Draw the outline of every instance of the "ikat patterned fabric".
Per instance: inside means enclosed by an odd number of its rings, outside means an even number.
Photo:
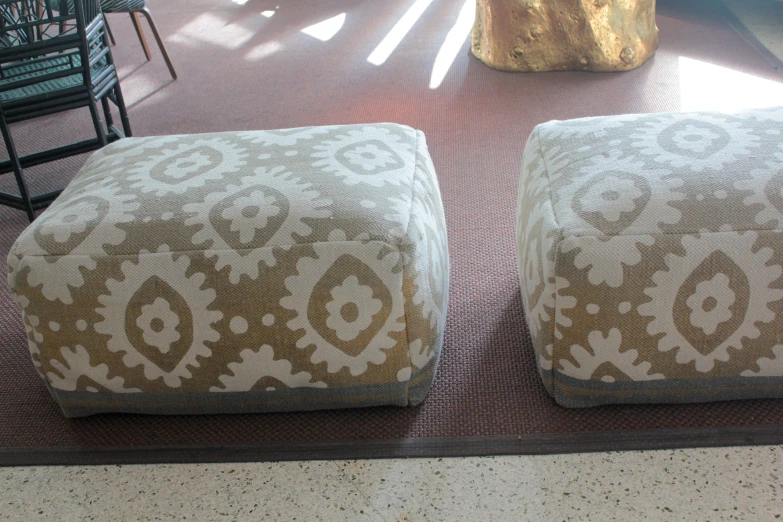
[[[249,412],[417,404],[425,398],[435,373],[442,343],[448,293],[449,265],[444,214],[435,173],[422,132],[394,124],[378,124],[124,139],[96,152],[61,196],[18,239],[8,256],[10,288],[22,309],[33,362],[67,417],[112,411],[170,414]]]
[[[517,209],[518,266],[525,313],[545,388],[562,406],[583,407],[611,403],[691,402],[751,398],[783,398],[783,107],[728,115],[714,113],[633,115],[549,122],[534,128],[525,148]]]

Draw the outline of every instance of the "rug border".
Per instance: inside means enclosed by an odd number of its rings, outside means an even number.
[[[392,439],[388,440],[288,442],[228,445],[81,447],[16,447],[0,448],[0,466],[162,464],[256,462],[409,458],[428,458],[513,455],[546,455],[599,452],[770,445],[783,445],[783,425],[763,426],[669,429],[504,436],[488,436]]]

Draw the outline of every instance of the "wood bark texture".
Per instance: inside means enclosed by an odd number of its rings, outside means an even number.
[[[658,45],[658,31],[655,21],[656,0],[477,0],[477,12],[472,34],[472,53],[490,67],[501,70],[526,72],[568,70],[611,71],[624,71],[637,68],[654,55]]]

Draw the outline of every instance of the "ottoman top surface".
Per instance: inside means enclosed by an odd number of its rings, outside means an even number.
[[[551,202],[554,219],[565,236],[610,236],[648,234],[690,234],[706,232],[779,229],[783,224],[783,107],[728,115],[715,113],[680,113],[614,116],[550,122],[535,128],[528,143],[521,188],[534,198],[546,196]]]
[[[119,255],[153,252],[163,245],[172,251],[223,250],[244,251],[326,241],[377,240],[393,244],[403,242],[410,218],[413,182],[418,167],[432,171],[423,133],[400,124],[371,124],[123,139],[96,152],[58,199],[21,235],[11,253],[18,256]]]

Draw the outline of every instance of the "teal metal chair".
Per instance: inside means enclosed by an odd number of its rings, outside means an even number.
[[[31,195],[25,181],[24,170],[30,167],[95,150],[122,137],[131,136],[130,124],[107,37],[105,21],[97,0],[77,0],[71,8],[55,9],[52,0],[0,0],[0,129],[10,160],[0,162],[0,175],[14,172],[20,195],[0,192],[0,204],[24,210],[31,221],[35,219],[35,211],[45,207],[59,195],[59,190],[40,195]],[[89,108],[96,137],[23,156],[18,156],[10,130],[9,124],[84,107]],[[123,130],[115,127],[109,101],[118,108]],[[102,105],[104,121],[102,121],[98,104]]]
[[[152,58],[148,44],[140,23],[139,14],[142,14],[146,19],[152,31],[161,53],[165,61],[173,79],[177,80],[177,75],[169,56],[154,22],[150,11],[147,5],[147,0],[100,0],[101,9],[105,13],[127,13],[129,14],[147,59],[149,62]],[[109,36],[114,44],[114,38],[109,29]]]
[[[164,44],[155,24],[148,6],[148,0],[100,0],[100,6],[103,14],[121,13],[125,13],[129,14],[146,57],[147,61],[151,61],[152,57],[147,40],[141,25],[139,14],[143,15],[146,19],[152,31],[161,53],[173,79],[176,80],[178,77]],[[117,45],[107,21],[106,27],[109,37],[113,45]],[[73,0],[68,0],[68,5],[73,5]],[[59,0],[53,0],[55,8]]]

